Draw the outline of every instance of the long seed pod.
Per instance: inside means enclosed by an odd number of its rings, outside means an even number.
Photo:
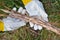
[[[3,10],[1,10],[5,12],[6,11],[6,13],[10,13],[10,15],[8,16],[16,18],[23,20],[27,22],[31,22],[35,24],[39,25],[47,29],[48,30],[52,31],[59,35],[60,35],[60,29],[52,25],[48,22],[44,21],[44,22],[41,20],[36,19],[38,18],[32,18],[32,17],[21,14],[12,10],[13,11]]]

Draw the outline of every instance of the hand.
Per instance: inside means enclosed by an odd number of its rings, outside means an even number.
[[[9,31],[18,29],[18,28],[23,26],[27,24],[26,23],[25,21],[14,18],[12,18],[8,16],[8,17],[3,19],[4,25],[4,31]],[[26,10],[21,7],[18,9],[19,14],[20,13],[25,14]],[[16,11],[16,10],[15,6],[12,10]]]
[[[39,19],[43,21],[47,21],[48,23],[48,16],[43,7],[43,5],[39,0],[35,1],[37,0],[33,0],[29,2],[28,2],[27,6],[24,1],[23,3],[25,4],[25,7],[30,17],[31,16],[35,16],[36,15],[38,19]],[[36,30],[41,30],[42,28],[42,26],[37,25],[30,22],[29,21],[30,27],[33,27],[35,31]],[[41,19],[41,18],[42,18],[43,19]]]

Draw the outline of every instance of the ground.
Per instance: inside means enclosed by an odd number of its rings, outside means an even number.
[[[45,29],[44,29],[40,31],[38,31],[39,35],[36,35],[28,29],[25,28],[30,26],[27,24],[27,25],[23,27],[18,29],[11,32],[0,32],[0,40],[60,40],[60,36],[50,31],[48,31]],[[41,0],[41,1],[43,4],[46,11],[46,12],[49,16],[48,19],[49,17],[49,22],[54,25],[58,27],[60,27],[60,0]],[[0,0],[0,9],[3,9],[1,8],[6,9],[8,7],[12,9],[13,7],[17,7],[17,10],[21,5],[23,7],[21,0]],[[0,14],[5,14],[5,13],[0,11]],[[3,16],[2,18],[4,18]],[[1,17],[0,16],[0,18],[1,18]]]

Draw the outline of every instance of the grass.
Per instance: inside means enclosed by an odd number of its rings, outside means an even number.
[[[50,31],[48,31],[45,29],[44,29],[40,31],[37,32],[41,35],[36,35],[28,29],[25,28],[29,26],[30,25],[27,25],[23,27],[18,29],[19,30],[15,30],[10,32],[0,32],[0,40],[60,40],[60,36]],[[60,27],[60,0],[41,0],[44,6],[46,11],[49,16],[49,22],[54,25],[58,27]],[[6,6],[12,9],[13,7],[17,7],[17,10],[21,5],[23,7],[21,0],[17,1],[19,0],[0,0],[0,9],[3,9],[1,8],[6,9],[5,6]],[[0,14],[3,14],[1,13],[5,14],[5,13],[0,11]]]

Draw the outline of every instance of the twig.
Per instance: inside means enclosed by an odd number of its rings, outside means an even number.
[[[0,14],[0,18],[1,16],[6,17],[9,15],[4,14]]]
[[[23,15],[17,12],[5,10],[9,12],[7,13],[12,13],[8,16],[16,18],[23,20],[27,22],[31,22],[35,24],[39,25],[47,29],[48,30],[52,31],[59,35],[60,35],[60,29],[52,25],[48,22],[44,21],[44,22],[40,20],[36,19],[38,18],[33,18],[29,16]]]

